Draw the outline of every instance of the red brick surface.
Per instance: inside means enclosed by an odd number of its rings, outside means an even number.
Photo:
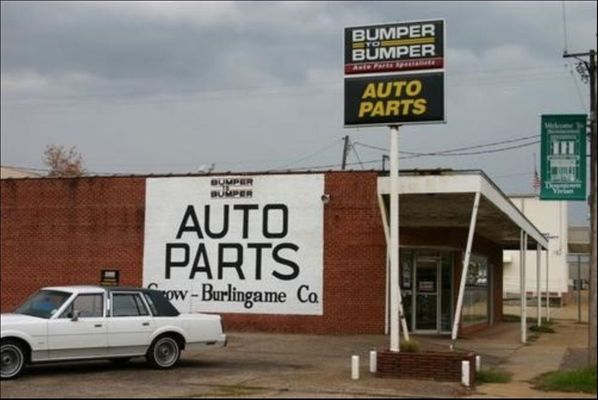
[[[102,269],[120,269],[120,282],[124,285],[141,285],[141,275],[143,246],[145,178],[81,178],[76,179],[46,179],[2,180],[0,194],[1,306],[3,312],[11,310],[34,291],[44,286],[79,284],[99,284]]]
[[[380,377],[389,377],[444,381],[450,381],[461,382],[462,361],[470,361],[470,384],[475,384],[475,353],[447,352],[398,352],[382,351],[377,353],[377,370],[376,375]]]

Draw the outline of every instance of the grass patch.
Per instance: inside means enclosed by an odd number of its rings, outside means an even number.
[[[548,391],[579,392],[597,394],[597,371],[596,367],[585,367],[571,370],[556,371],[543,374],[533,380],[534,388],[539,390]]]
[[[420,350],[420,346],[419,342],[413,339],[408,340],[410,341],[401,340],[400,343],[400,347],[401,351],[413,353],[421,351]]]
[[[505,371],[498,369],[491,368],[493,369],[483,369],[476,373],[476,383],[506,383],[510,382],[512,378],[511,374]]]
[[[529,331],[540,333],[554,333],[555,331],[554,329],[549,326],[541,325],[543,326],[541,326],[534,325],[529,328],[531,330]]]

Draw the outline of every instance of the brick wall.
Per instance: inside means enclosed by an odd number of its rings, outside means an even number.
[[[109,178],[2,180],[0,209],[1,227],[1,308],[3,312],[9,311],[34,291],[44,286],[99,283],[102,269],[119,269],[121,285],[142,285],[145,190],[145,178],[122,177]],[[326,176],[325,191],[332,196],[324,211],[324,316],[294,316],[223,314],[224,329],[324,333],[381,333],[384,327],[385,244],[376,194],[377,174],[373,172],[360,173],[331,173]]]
[[[79,284],[99,284],[101,269],[119,269],[121,285],[140,285],[143,247],[145,179],[141,178],[80,178],[76,179],[46,179],[2,180],[0,193],[1,309],[5,312],[12,309],[34,291],[44,286]]]

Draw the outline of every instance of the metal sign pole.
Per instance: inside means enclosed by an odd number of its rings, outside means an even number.
[[[541,315],[541,256],[541,247],[539,243],[537,243],[536,250],[536,260],[537,264],[536,279],[536,286],[537,308],[537,325],[539,328],[542,324]]]
[[[581,277],[581,256],[579,253],[577,256],[577,293],[578,313],[578,317],[577,322],[581,322],[581,288],[582,284]]]
[[[546,321],[550,321],[550,296],[549,277],[549,270],[550,248],[550,243],[549,243],[547,252],[546,265]]]
[[[399,184],[398,186],[399,173],[399,145],[398,141],[399,137],[399,129],[397,124],[390,126],[390,351],[395,352],[399,352],[400,348],[399,339],[399,294],[398,292],[399,286]]]

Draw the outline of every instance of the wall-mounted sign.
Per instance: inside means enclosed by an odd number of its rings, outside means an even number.
[[[102,270],[101,272],[101,276],[100,285],[105,286],[118,286],[119,284],[119,270]]]
[[[444,20],[433,20],[429,21],[414,21],[345,28],[345,90],[344,127],[374,126],[403,124],[436,123],[445,121],[444,58],[445,48]]]
[[[321,315],[323,311],[323,211],[324,175],[300,175],[221,177],[153,178],[146,179],[146,209],[143,274],[143,286],[159,289],[183,312],[195,312],[283,314]]]
[[[435,281],[427,281],[421,280],[419,281],[418,282],[418,292],[421,293],[435,293],[436,291],[435,285]]]
[[[586,148],[587,114],[572,114],[570,115],[542,115],[541,122],[541,183],[540,200],[586,200]]]

